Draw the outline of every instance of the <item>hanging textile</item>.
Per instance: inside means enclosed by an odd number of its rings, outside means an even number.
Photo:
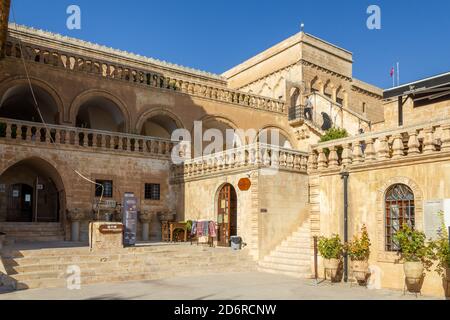
[[[210,221],[209,224],[209,235],[212,237],[216,237],[216,225],[214,221]]]

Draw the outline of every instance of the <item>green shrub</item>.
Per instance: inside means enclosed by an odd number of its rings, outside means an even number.
[[[330,128],[330,129],[326,131],[324,135],[320,138],[320,142],[325,142],[339,139],[348,137],[349,136],[347,130],[342,128]]]
[[[370,248],[371,244],[367,230],[366,226],[364,224],[359,235],[354,235],[353,240],[344,245],[345,250],[352,261],[365,261],[369,259],[370,255]]]
[[[324,237],[320,237],[318,243],[318,249],[321,256],[325,259],[340,259],[342,255],[343,247],[339,235],[333,235],[332,237],[328,238]]]
[[[431,261],[434,257],[433,252],[433,245],[428,244],[426,240],[426,235],[422,232],[415,230],[411,228],[405,223],[400,230],[394,235],[394,240],[399,243],[400,250],[399,255],[400,253],[402,259],[407,262],[422,262],[426,268],[431,265]]]
[[[347,131],[345,130],[347,129],[335,128],[330,128],[330,129],[326,131],[324,135],[321,137],[319,142],[326,142],[339,139],[348,137],[349,136]],[[337,150],[338,155],[341,156],[343,151],[343,147],[338,147]],[[327,157],[331,151],[327,148],[325,148],[324,151]]]
[[[450,267],[450,254],[449,239],[449,235],[445,224],[444,217],[444,212],[440,210],[439,215],[441,222],[441,227],[439,231],[439,238],[432,242],[433,251],[434,249],[435,258],[438,262],[436,266],[436,272],[441,275],[445,274],[446,270]]]

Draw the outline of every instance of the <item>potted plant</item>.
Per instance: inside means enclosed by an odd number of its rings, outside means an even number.
[[[324,260],[324,264],[325,272],[329,271],[328,272],[332,281],[335,281],[337,277],[340,268],[343,249],[343,246],[339,235],[334,234],[329,238],[324,237],[320,237],[318,243],[318,249],[320,254]]]
[[[400,256],[404,263],[404,269],[407,285],[417,285],[422,280],[424,269],[429,269],[432,263],[430,259],[433,259],[433,245],[428,244],[424,233],[413,229],[406,224],[404,224],[400,230],[394,235],[394,240],[398,243]]]
[[[437,261],[436,272],[442,277],[444,286],[446,292],[446,296],[450,295],[448,284],[450,281],[450,256],[449,235],[445,224],[444,217],[444,213],[445,212],[441,211],[438,213],[441,221],[441,227],[438,232],[438,236],[436,240],[432,242],[435,257]]]
[[[355,235],[351,241],[345,244],[345,250],[348,256],[352,262],[352,267],[354,276],[358,282],[365,282],[367,279],[369,265],[370,249],[371,244],[367,230],[366,226],[364,224],[361,229],[360,235]]]

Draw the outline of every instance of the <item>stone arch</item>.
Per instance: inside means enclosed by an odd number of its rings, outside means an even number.
[[[184,129],[186,128],[181,119],[174,113],[167,108],[163,107],[159,107],[157,108],[153,108],[143,112],[139,117],[137,122],[136,127],[137,134],[146,135],[143,134],[144,126],[146,122],[152,119],[157,119],[161,118],[161,126],[171,135],[174,129]],[[162,118],[167,118],[167,124],[166,121],[163,121]]]
[[[310,84],[310,88],[309,88],[311,93],[314,92],[320,92],[320,83],[319,78],[320,77],[316,76],[311,80]]]
[[[129,132],[131,125],[130,126],[131,117],[130,113],[127,107],[123,101],[119,98],[107,91],[95,89],[91,89],[83,92],[76,97],[71,104],[69,112],[69,121],[76,126],[77,118],[81,108],[88,103],[96,100],[113,104],[121,114],[123,118],[123,128],[119,131]]]
[[[236,130],[239,128],[234,121],[222,115],[214,114],[209,114],[199,119],[198,121],[201,121],[203,126],[203,133],[207,129],[218,129],[224,134],[226,129],[231,129]],[[245,138],[238,132],[236,132],[236,138],[239,139],[238,144],[245,144]],[[194,134],[194,125],[191,130],[191,136],[193,140]],[[225,135],[224,138],[225,140]]]
[[[63,123],[65,115],[65,109],[61,98],[57,91],[48,83],[42,80],[32,77],[31,76],[30,80],[34,93],[36,97],[45,121],[51,124],[59,124]],[[0,109],[1,111],[1,106],[16,95],[28,100],[27,104],[29,104],[38,119],[39,119],[29,85],[28,78],[20,77],[13,77],[8,79],[7,79],[0,84]],[[45,106],[46,102],[50,102],[49,109],[53,109],[54,117],[47,119],[45,110],[42,110],[41,104]]]
[[[283,147],[293,149],[294,147],[293,141],[294,141],[289,133],[285,130],[278,126],[274,125],[266,125],[259,130],[254,142],[258,142],[260,141],[261,133],[267,130],[274,130],[272,129],[278,130],[281,136],[280,141],[280,147]],[[270,132],[267,136],[269,140],[270,140]],[[285,142],[288,142],[289,145],[286,145]],[[272,141],[267,141],[269,143]]]
[[[344,105],[343,87],[342,85],[341,85],[339,85],[336,90],[336,102],[342,105]]]
[[[325,81],[323,87],[323,94],[329,98],[332,99],[332,94],[333,96],[332,89],[334,86],[331,82],[331,80],[329,79]]]
[[[265,82],[262,86],[258,92],[258,95],[269,97],[272,97],[273,94],[272,89],[269,85]]]
[[[21,222],[20,215],[25,213],[31,216],[22,218],[32,220],[27,222],[58,222],[62,223],[65,221],[66,201],[66,191],[65,187],[67,184],[54,162],[39,156],[24,156],[11,161],[1,170],[0,177],[1,183],[7,185],[7,192],[2,194],[0,201],[1,212],[7,215],[6,220]],[[34,190],[28,193],[28,200],[20,199],[25,203],[28,201],[30,206],[24,211],[22,204],[15,198],[23,196],[20,190],[14,188],[14,186],[28,185]],[[5,203],[5,197],[11,196],[10,193],[16,191],[18,196],[14,196]],[[38,183],[43,185],[43,188],[36,190]],[[18,220],[9,220],[14,216]],[[11,206],[11,201],[18,205]]]
[[[376,205],[377,203],[377,229],[378,259],[379,261],[394,262],[398,257],[396,252],[389,252],[385,251],[384,240],[385,242],[385,196],[390,187],[397,184],[403,184],[409,187],[412,191],[414,195],[415,205],[415,225],[418,230],[423,230],[423,191],[413,179],[403,176],[396,176],[388,179],[383,182],[381,182],[377,188]]]
[[[293,87],[290,89],[289,96],[290,107],[293,107],[301,105],[301,89],[297,87]]]
[[[282,99],[285,97],[286,91],[286,82],[284,77],[281,77],[277,82],[275,86],[274,87],[273,94],[273,98],[276,99]]]
[[[218,233],[217,238],[219,246],[229,246],[229,237],[234,236],[238,234],[239,206],[239,202],[238,189],[232,183],[228,182],[224,182],[219,185],[215,192],[214,200],[215,202],[214,204],[215,216],[214,220],[217,221]],[[230,233],[222,239],[220,239],[224,236],[223,228],[229,229]],[[219,202],[226,202],[228,198],[228,205],[224,207],[220,208]],[[221,193],[224,191],[229,191],[229,193],[229,197],[220,197],[228,193],[228,192]],[[226,217],[228,223],[225,222],[225,215]],[[226,189],[224,188],[229,187]]]

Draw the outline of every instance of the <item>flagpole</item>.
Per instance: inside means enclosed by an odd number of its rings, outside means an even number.
[[[392,68],[393,72],[392,77],[393,83],[393,87],[395,87],[395,70],[394,65]]]
[[[397,62],[397,85],[400,86],[400,75],[399,62]]]

